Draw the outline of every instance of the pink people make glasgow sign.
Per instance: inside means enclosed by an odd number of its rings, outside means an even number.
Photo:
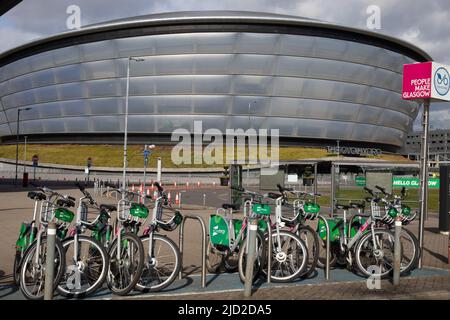
[[[450,101],[450,67],[433,62],[426,62],[422,63],[408,64],[404,65],[403,76],[402,99],[408,100],[423,99],[431,99],[434,101]]]

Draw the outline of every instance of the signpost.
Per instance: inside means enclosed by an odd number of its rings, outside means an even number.
[[[450,101],[450,67],[430,61],[429,62],[410,64],[404,65],[403,76],[402,99],[409,100],[418,100],[423,102],[423,122],[422,120],[423,129],[421,149],[421,182],[420,187],[421,203],[419,233],[419,241],[421,252],[419,260],[419,268],[422,268],[423,239],[424,231],[424,220],[427,214],[427,201],[428,187],[424,187],[428,185],[428,142],[429,120],[429,110],[430,102],[435,102]]]

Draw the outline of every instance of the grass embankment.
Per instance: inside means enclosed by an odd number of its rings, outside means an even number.
[[[88,157],[92,157],[93,166],[102,167],[121,167],[123,164],[123,145],[55,145],[27,144],[27,160],[31,161],[31,157],[36,153],[39,157],[39,163],[49,163],[69,165],[85,166]],[[191,164],[182,164],[180,165],[173,163],[171,158],[172,146],[158,146],[153,150],[149,160],[149,167],[156,167],[156,158],[161,156],[164,167],[171,168],[194,167],[192,168],[213,167],[220,167],[227,163],[226,161],[214,164],[194,164],[193,157],[193,153],[191,153]],[[323,148],[295,147],[279,147],[279,159],[284,161],[289,160],[298,160],[310,158],[321,158],[335,156],[329,153]],[[128,155],[129,167],[134,168],[139,168],[143,166],[143,145],[128,145]],[[0,148],[0,157],[3,158],[15,159],[15,145],[2,145]],[[393,160],[404,160],[404,157],[393,155],[381,155],[378,159]],[[23,159],[24,152],[23,145],[19,145],[19,159]],[[238,154],[235,148],[236,159],[247,157],[247,150],[245,156]],[[225,161],[225,149],[222,155]]]

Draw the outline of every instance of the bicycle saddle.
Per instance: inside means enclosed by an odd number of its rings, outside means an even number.
[[[337,209],[348,210],[350,209],[350,206],[341,204],[336,204],[335,206]]]
[[[45,200],[46,198],[45,194],[37,192],[31,191],[32,192],[28,192],[27,196],[31,199],[36,200]]]
[[[100,209],[105,210],[110,212],[118,210],[117,209],[117,207],[115,205],[105,204],[100,204]]]
[[[350,202],[349,206],[350,205],[353,208],[363,209],[365,208],[365,204],[363,203]]]
[[[75,202],[70,199],[58,199],[56,203],[59,206],[73,207],[75,206]]]
[[[226,210],[229,209],[236,210],[236,212],[239,208],[239,205],[235,204],[222,204],[222,208]]]

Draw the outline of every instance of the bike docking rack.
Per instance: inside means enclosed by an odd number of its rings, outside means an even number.
[[[317,219],[321,219],[324,223],[326,228],[326,253],[325,272],[325,279],[328,280],[330,279],[330,230],[329,225],[326,219],[323,215],[319,214]]]
[[[179,280],[183,279],[183,258],[184,236],[184,228],[186,220],[190,219],[197,220],[200,224],[202,231],[202,235],[201,256],[202,262],[201,283],[201,287],[204,288],[206,287],[206,249],[207,245],[206,230],[205,224],[203,220],[200,216],[194,215],[187,215],[183,214],[183,219],[180,226],[179,237],[179,246],[181,261],[181,265],[179,275]]]

